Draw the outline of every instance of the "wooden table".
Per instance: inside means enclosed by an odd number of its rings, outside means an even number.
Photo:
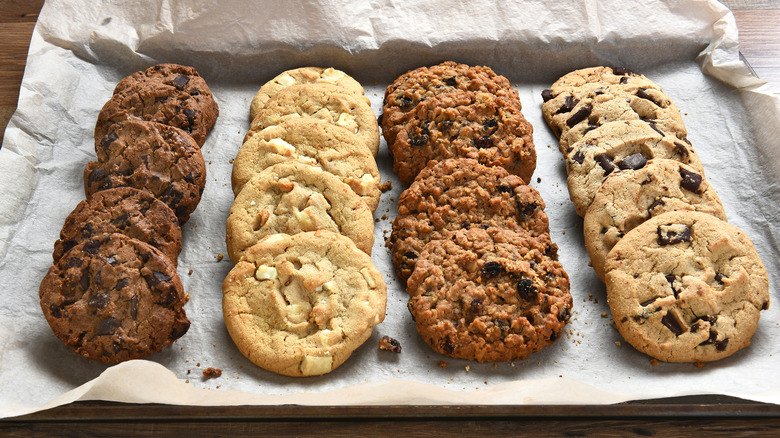
[[[85,436],[151,436],[166,435],[189,436],[293,436],[317,434],[331,436],[395,435],[400,436],[516,436],[522,434],[553,436],[697,436],[701,435],[734,437],[764,435],[780,437],[780,407],[720,396],[697,396],[671,399],[633,402],[615,406],[477,406],[455,407],[409,406],[375,407],[299,407],[295,406],[206,408],[150,405],[131,405],[101,402],[81,402],[19,418],[0,420],[0,436],[45,436],[54,435]],[[16,107],[31,35],[44,0],[0,0],[0,133],[4,131],[7,122]],[[776,94],[780,94],[780,5],[777,0],[729,0],[725,2],[734,12],[740,32],[740,51],[758,76],[768,81]]]

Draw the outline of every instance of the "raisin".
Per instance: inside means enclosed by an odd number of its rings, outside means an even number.
[[[516,289],[518,293],[524,300],[529,301],[534,300],[537,295],[537,290],[532,281],[528,279],[520,279],[517,283]]]
[[[489,261],[484,264],[482,270],[483,275],[489,278],[494,277],[498,275],[503,271],[503,267],[499,262],[493,261]]]

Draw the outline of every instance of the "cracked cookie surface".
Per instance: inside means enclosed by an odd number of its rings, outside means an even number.
[[[374,326],[384,321],[387,295],[383,276],[373,265],[369,256],[357,248],[349,238],[328,231],[303,232],[292,236],[279,234],[267,237],[249,249],[244,258],[235,265],[223,282],[223,314],[228,331],[241,353],[258,366],[270,371],[289,376],[309,376],[326,374],[341,365],[362,344],[369,338]]]
[[[616,326],[621,335],[638,350],[660,360],[672,362],[707,362],[727,357],[748,345],[758,326],[760,311],[768,308],[770,298],[767,272],[751,241],[740,229],[709,214],[698,212],[668,212],[648,220],[625,235],[608,254],[605,266],[608,303]]]

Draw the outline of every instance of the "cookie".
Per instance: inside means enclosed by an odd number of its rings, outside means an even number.
[[[672,135],[662,135],[645,122],[638,120],[612,122],[588,133],[583,139],[574,144],[566,159],[568,189],[578,215],[583,216],[605,177],[615,170],[636,170],[642,168],[649,159],[664,158],[681,162],[690,166],[699,174],[703,175],[701,163],[693,148],[687,143]]]
[[[326,374],[344,363],[354,351],[370,337],[373,327],[384,320],[387,296],[386,287],[381,274],[373,265],[369,256],[355,246],[352,240],[332,232],[321,230],[291,236],[280,234],[267,237],[249,249],[243,259],[235,265],[223,282],[223,314],[227,329],[240,352],[258,366],[273,372],[289,376],[310,376]]]
[[[58,261],[67,251],[82,241],[100,234],[113,233],[120,233],[149,244],[161,251],[176,267],[178,256],[182,247],[182,233],[177,219],[172,209],[149,192],[128,187],[119,187],[96,192],[87,200],[81,201],[65,220],[59,239],[55,242],[53,254],[54,262]]]
[[[243,145],[239,150],[233,163],[232,178],[233,191],[237,195],[245,183],[254,175],[266,168],[278,163],[290,161],[298,161],[317,166],[336,176],[358,194],[372,212],[376,210],[381,194],[381,179],[374,156],[353,134],[345,130],[313,118],[292,118],[259,131],[250,131]]]
[[[627,233],[608,254],[605,266],[608,303],[616,326],[621,335],[638,350],[657,359],[670,362],[706,362],[725,358],[748,345],[757,328],[761,310],[768,309],[770,299],[767,272],[750,239],[738,228],[707,213],[686,211],[664,213],[645,222]]]
[[[306,117],[313,117],[342,128],[356,135],[365,146],[376,156],[379,146],[379,128],[367,97],[345,91],[341,87],[326,83],[311,83],[285,87],[268,100],[252,121],[250,130],[260,130],[272,125],[276,125],[289,118]]]
[[[598,190],[584,217],[584,234],[585,246],[590,256],[592,266],[601,279],[604,280],[604,265],[607,254],[624,235],[637,226],[650,218],[669,211],[697,211],[711,214],[725,221],[726,217],[723,207],[715,191],[695,169],[676,161],[665,159],[652,159],[641,169],[634,171],[617,171],[610,174]]]
[[[262,106],[282,89],[292,85],[297,85],[309,83],[327,83],[339,86],[345,91],[351,92],[360,95],[364,95],[364,90],[360,83],[342,71],[333,68],[311,67],[302,67],[285,71],[263,85],[258,91],[254,97],[250,105],[250,120],[254,119]]]
[[[662,88],[643,75],[634,72],[624,67],[619,67],[596,66],[576,70],[566,74],[554,82],[549,89],[543,90],[542,94],[543,100],[547,101],[555,97],[562,92],[567,91],[572,91],[590,84],[611,85],[620,85],[637,86],[647,88],[656,88],[660,90]]]
[[[559,138],[559,148],[564,154],[568,147],[582,138],[589,132],[609,122],[629,120],[642,120],[653,123],[654,127],[665,134],[673,134],[679,139],[684,139],[688,136],[680,112],[669,97],[658,89],[625,85],[612,85],[604,87],[599,84],[588,84],[578,91],[574,96],[572,92],[564,92],[544,103],[542,109],[545,120]]]
[[[107,134],[111,126],[129,119],[137,119],[160,123],[181,129],[192,137],[199,146],[203,145],[209,132],[215,123],[218,115],[218,109],[215,103],[211,105],[202,105],[202,95],[192,96],[183,86],[181,90],[176,86],[158,82],[153,80],[156,76],[144,77],[146,81],[134,80],[135,85],[129,84],[123,85],[101,109],[95,128],[96,148]],[[172,82],[178,80],[174,78]]]
[[[410,112],[421,102],[436,95],[461,91],[483,92],[500,96],[505,99],[515,101],[516,106],[520,109],[520,103],[517,91],[513,89],[510,83],[504,76],[498,75],[490,68],[485,66],[471,66],[450,61],[428,67],[421,67],[410,71],[400,76],[389,85],[385,92],[381,121],[382,133],[389,146],[394,143],[397,133],[410,118]]]
[[[84,172],[85,193],[88,198],[100,190],[127,186],[148,191],[173,209],[181,225],[185,224],[199,203],[206,181],[206,170],[203,155],[191,136],[179,129],[167,125],[139,120],[125,120],[113,125],[96,148],[98,161],[88,163]]]
[[[350,237],[360,249],[370,255],[374,239],[374,225],[372,213],[359,196],[335,176],[319,168],[302,163],[284,162],[270,167],[258,174],[245,184],[232,205],[227,219],[226,240],[229,257],[234,264],[238,262],[247,250],[264,237],[276,233],[294,234],[307,231],[328,230]]]
[[[207,113],[215,118],[219,116],[219,108],[209,87],[206,82],[199,74],[194,67],[169,63],[165,63],[150,67],[144,71],[140,71],[126,77],[117,84],[113,93],[126,95],[135,92],[141,92],[146,87],[153,87],[171,91],[181,91],[187,95],[193,100]]]
[[[547,247],[540,240],[525,233],[496,228],[470,228],[448,233],[444,238],[430,241],[420,255],[413,273],[408,281],[409,309],[413,316],[418,331],[426,343],[437,352],[453,357],[484,362],[522,359],[559,339],[571,313],[572,299],[569,289],[569,279],[561,264],[546,255]]]
[[[187,299],[175,267],[166,256],[150,245],[118,233],[95,236],[76,245],[52,266],[42,281],[39,289],[40,303],[44,316],[57,337],[79,354],[90,359],[112,364],[128,360],[144,358],[163,349],[186,333],[190,324],[183,307]]]
[[[409,185],[429,161],[453,158],[472,158],[487,166],[501,166],[529,183],[536,166],[536,153],[532,138],[533,130],[513,101],[492,94],[463,91],[433,96],[419,103],[410,113],[410,119],[398,133],[393,143],[389,145],[394,161],[393,169],[404,184]]]
[[[549,233],[549,220],[544,211],[545,204],[537,191],[526,184],[520,177],[510,174],[503,168],[483,166],[473,159],[451,159],[431,164],[423,170],[413,184],[400,195],[398,203],[398,214],[392,223],[392,231],[387,243],[391,250],[393,263],[403,282],[411,275],[417,258],[429,241],[441,238],[445,231],[493,226],[515,230],[523,229],[533,236],[541,236]],[[557,247],[551,245],[548,252],[551,256],[557,251]]]

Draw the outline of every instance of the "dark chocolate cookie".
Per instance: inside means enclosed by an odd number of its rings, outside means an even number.
[[[389,146],[394,158],[394,169],[403,183],[410,184],[430,160],[443,160],[449,158],[472,158],[488,166],[500,166],[529,183],[536,166],[536,154],[532,136],[533,129],[522,114],[516,100],[508,99],[488,93],[460,91],[430,97],[417,105],[410,113],[411,118],[406,123]]]
[[[471,66],[450,61],[428,67],[421,67],[410,71],[400,76],[391,84],[387,88],[385,93],[383,113],[381,117],[381,124],[383,135],[389,145],[393,143],[398,131],[410,119],[410,113],[419,103],[435,95],[460,91],[486,92],[512,100],[516,100],[518,109],[520,105],[517,91],[513,89],[510,83],[505,77],[498,75],[489,67],[481,66]]]
[[[103,107],[99,114],[95,129],[96,146],[100,143],[112,125],[128,119],[139,119],[161,123],[179,128],[191,135],[199,146],[203,145],[208,133],[215,123],[219,112],[217,105],[201,78],[182,74],[189,69],[178,71],[172,68],[162,67],[158,70],[149,70],[132,75],[119,83],[113,96]]]
[[[496,228],[471,228],[448,233],[441,239],[431,241],[420,255],[413,273],[408,282],[409,301],[408,306],[421,336],[435,351],[453,357],[474,360],[481,362],[522,359],[559,339],[571,313],[572,299],[569,290],[569,279],[561,264],[546,255],[548,248],[541,240],[526,233]]]
[[[88,163],[84,173],[85,190],[87,197],[98,191],[116,187],[128,186],[149,191],[173,209],[182,226],[198,205],[206,180],[206,171],[205,164],[201,151],[191,137],[179,129],[167,125],[139,120],[126,120],[112,126],[106,135],[96,148],[98,161]]]
[[[80,202],[67,218],[61,231],[59,240],[55,242],[53,256],[55,262],[61,258],[67,251],[83,240],[88,239],[96,235],[108,233],[121,233],[150,244],[165,254],[175,266],[182,247],[181,230],[177,219],[172,209],[149,192],[128,187],[118,187],[97,192],[87,200]]]
[[[516,230],[523,229],[533,236],[541,236],[549,233],[549,221],[544,211],[545,205],[539,193],[524,182],[520,177],[510,174],[502,168],[484,166],[471,159],[451,159],[431,164],[422,171],[417,179],[399,198],[398,214],[393,223],[391,236],[388,242],[393,255],[393,262],[400,277],[405,281],[414,269],[415,262],[426,243],[442,236],[445,231],[493,226]],[[548,252],[552,257],[557,251],[557,247],[551,244]]]
[[[49,269],[40,286],[39,293],[42,311],[54,333],[67,345],[81,355],[90,359],[112,364],[132,359],[142,358],[159,351],[186,333],[190,324],[183,306],[187,300],[177,270],[164,255],[152,246],[118,233],[97,236],[83,241],[74,247]]]

